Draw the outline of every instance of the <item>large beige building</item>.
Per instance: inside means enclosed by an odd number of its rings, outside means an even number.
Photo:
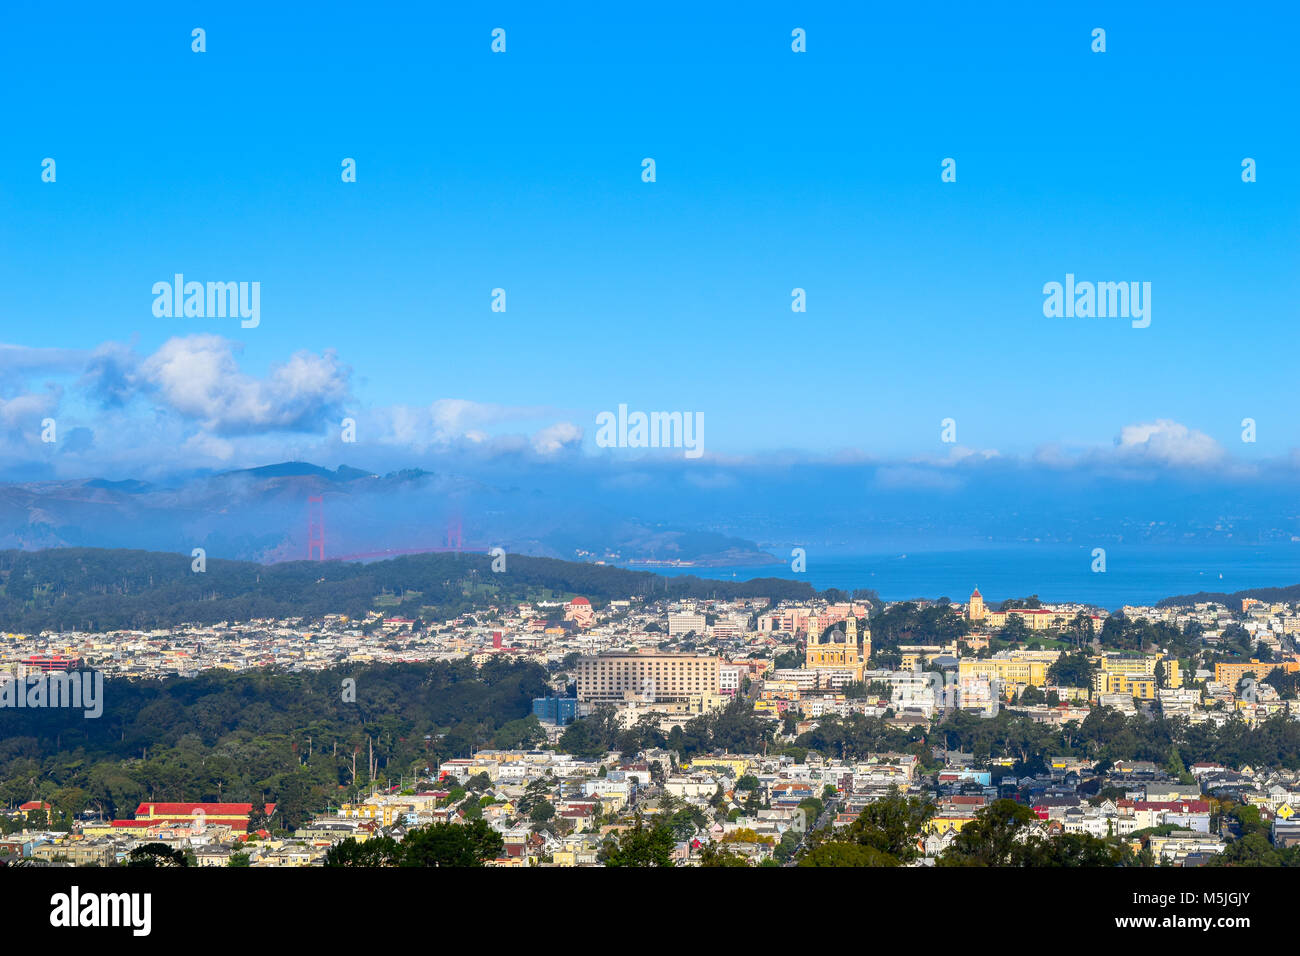
[[[580,701],[596,703],[619,703],[627,701],[654,703],[684,702],[694,698],[717,695],[719,691],[719,659],[710,655],[663,653],[651,649],[636,653],[614,652],[579,658],[576,668],[577,696]]]
[[[1053,650],[1045,651],[1018,650],[996,654],[989,658],[963,658],[959,663],[959,681],[973,681],[977,679],[1000,680],[1006,685],[1008,695],[1019,692],[1029,685],[1043,687],[1047,681],[1047,671],[1061,652]]]
[[[706,625],[706,619],[705,615],[693,612],[683,612],[679,613],[670,613],[668,617],[669,637],[677,637],[692,632],[698,637],[703,637]]]
[[[863,627],[863,644],[859,643],[856,619],[851,616],[846,620],[844,631],[836,630],[823,639],[815,626],[809,631],[805,657],[805,668],[813,670],[829,670],[850,672],[854,682],[862,682],[866,663],[871,653],[871,636],[869,628]]]

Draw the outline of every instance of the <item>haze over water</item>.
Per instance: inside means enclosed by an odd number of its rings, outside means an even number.
[[[1037,594],[1043,601],[1090,603],[1112,610],[1127,604],[1153,604],[1163,598],[1205,591],[1229,593],[1249,588],[1281,587],[1300,583],[1300,544],[1281,544],[1231,549],[1197,549],[1112,546],[1106,550],[1107,572],[1091,572],[1091,548],[1050,545],[1011,546],[973,550],[830,556],[820,559],[810,552],[805,573],[792,573],[789,560],[777,565],[738,567],[653,569],[665,575],[693,574],[706,578],[745,580],[767,576],[807,581],[816,588],[873,588],[886,600],[947,597],[963,603],[977,585],[988,602]]]

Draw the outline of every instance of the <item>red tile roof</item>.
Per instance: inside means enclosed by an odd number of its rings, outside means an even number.
[[[207,816],[247,816],[252,808],[252,803],[209,803],[200,801],[180,803],[176,802],[142,802],[135,811],[136,817],[148,817],[151,812],[155,819],[162,816],[191,816],[197,811],[201,811]],[[264,812],[269,815],[274,812],[275,803],[264,804]]]

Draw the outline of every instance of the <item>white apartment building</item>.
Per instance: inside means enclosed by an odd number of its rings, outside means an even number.
[[[575,669],[578,701],[597,703],[620,703],[626,701],[641,701],[647,703],[683,702],[719,694],[719,659],[711,655],[675,654],[643,649],[637,653],[612,652],[579,659]]]
[[[706,620],[703,614],[692,612],[675,612],[668,615],[669,637],[678,637],[693,632],[698,636],[704,637]]]

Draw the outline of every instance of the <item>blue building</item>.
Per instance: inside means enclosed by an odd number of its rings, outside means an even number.
[[[574,698],[558,698],[546,697],[544,698],[534,698],[532,702],[532,712],[541,722],[564,726],[574,721],[578,715],[578,700]]]

